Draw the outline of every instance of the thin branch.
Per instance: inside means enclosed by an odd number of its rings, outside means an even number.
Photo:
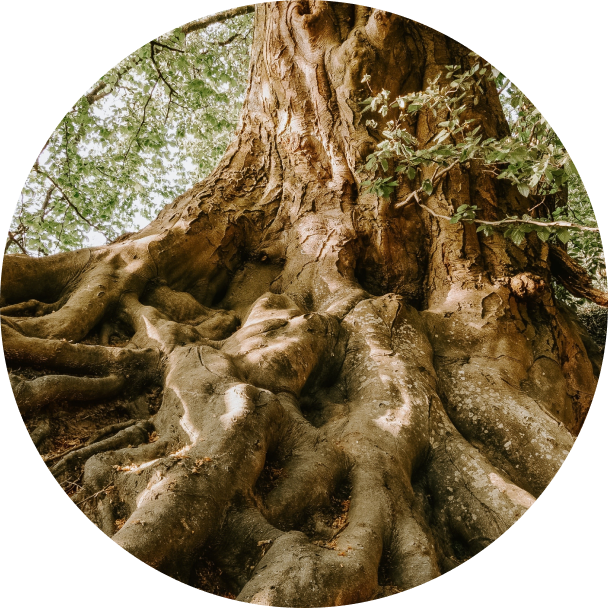
[[[90,106],[96,101],[106,96],[110,92],[101,93],[109,84],[100,80],[85,96]]]
[[[412,192],[407,196],[405,200],[397,203],[394,206],[396,209],[404,207],[418,200],[418,195],[424,192],[422,188],[418,188],[418,189]],[[444,169],[438,172],[436,169],[431,182],[433,187],[453,168],[459,163],[459,161],[455,161]]]
[[[44,221],[47,211],[48,206],[52,195],[56,187],[53,183],[47,191],[41,209],[41,221]]]
[[[12,241],[12,243],[13,243],[21,250],[23,254],[27,255],[27,252],[21,243],[18,242],[14,234],[10,231],[8,233],[9,238],[7,244],[5,248],[5,254]]]
[[[103,235],[107,240],[109,240],[103,229],[97,225],[93,223],[84,216],[69,198],[65,193],[61,187],[50,175],[40,169],[40,168],[36,163],[33,168],[36,172],[45,177],[58,189],[66,203],[73,209],[78,216],[92,228],[93,228]]]
[[[117,86],[122,77],[127,74],[130,70],[138,65],[142,62],[143,58],[138,56],[137,58],[133,59],[133,65],[130,65],[121,70],[118,70],[116,74],[116,80],[113,85],[104,81],[100,81],[84,96],[88,103],[91,105],[109,95]],[[107,88],[107,90],[103,90]]]
[[[543,196],[541,201],[539,203],[528,209],[529,214],[530,213],[540,206],[545,203],[546,196]]]
[[[561,227],[578,229],[582,231],[595,232],[599,232],[599,228],[581,225],[565,221],[560,221],[546,222],[536,221],[531,219],[525,220],[521,218],[507,218],[502,220],[490,221],[475,219],[464,219],[461,221],[484,225],[499,226],[509,224],[527,224],[545,227]],[[447,216],[437,213],[433,210],[419,201],[417,201],[419,205],[434,217],[448,221],[452,220],[453,216]]]
[[[172,100],[172,92],[170,92],[169,95],[169,99],[168,101],[166,115],[163,124],[165,127],[169,116]]]
[[[161,71],[156,61],[154,50],[156,43],[151,41],[150,45],[151,53],[150,57],[153,64],[160,78],[169,89],[170,93],[175,94],[175,96],[179,97],[179,95],[167,80]]]
[[[157,79],[146,101],[143,109],[143,113],[142,120],[136,133],[134,137],[129,144],[128,148],[123,157],[123,167],[127,157],[130,152],[132,145],[137,139],[145,122],[146,118],[146,113],[148,105],[151,99],[155,89],[160,79]]]
[[[186,24],[181,29],[183,34],[186,36],[196,31],[204,29],[213,24],[220,23],[232,18],[242,15],[254,12],[255,8],[255,5],[247,5],[244,6],[220,12]]]
[[[482,225],[499,226],[509,224],[527,224],[545,227],[561,227],[577,229],[583,231],[599,233],[599,228],[574,223],[561,220],[549,222],[544,222],[531,219],[526,220],[522,218],[506,218],[502,220],[490,221],[475,219],[462,219],[464,221]],[[420,196],[424,194],[422,187],[415,190],[408,195],[405,200],[395,204],[394,208],[402,208],[415,202],[422,208],[434,217],[450,221],[454,217],[439,214],[425,205],[420,200]],[[435,171],[432,183],[433,187],[460,161],[455,161],[440,172]]]
[[[41,156],[48,146],[51,138],[49,137],[46,142],[45,144],[39,153],[36,162],[38,162],[39,161]]]
[[[232,18],[245,14],[253,12],[255,8],[254,4],[245,6],[221,12],[187,24],[181,28],[184,35],[186,35],[204,29],[213,24],[220,23]],[[133,59],[133,64],[123,69],[116,72],[116,81],[112,84],[105,82],[102,80],[95,84],[84,97],[90,105],[104,98],[113,92],[116,88],[121,78],[125,75],[134,67],[141,63],[143,58],[139,56]],[[184,53],[184,51],[167,45],[154,39],[153,44],[174,52]],[[236,36],[236,35],[223,42],[218,43],[218,46],[223,46],[230,43]],[[41,152],[48,146],[48,140]]]
[[[510,82],[510,81],[508,78],[503,85],[499,91],[498,89],[498,95],[499,95],[509,86]]]
[[[179,49],[163,44],[156,39],[150,42],[150,44],[156,46],[175,52],[182,53],[184,53],[184,50]]]
[[[229,44],[239,37],[246,40],[252,32],[252,28],[250,28],[243,33],[238,32],[231,36],[227,39],[216,43],[218,47],[222,47]]]

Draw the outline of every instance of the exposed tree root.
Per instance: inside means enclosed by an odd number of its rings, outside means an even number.
[[[387,570],[393,584],[401,590],[407,590],[427,582],[441,574],[433,536],[424,513],[417,507],[410,488],[406,486],[405,491],[399,492],[392,488],[395,495],[393,499],[393,509],[396,514],[388,559]]]
[[[46,315],[59,309],[68,299],[64,298],[49,304],[34,299],[24,302],[6,306],[0,308],[0,314],[4,317],[37,317]]]
[[[99,378],[78,377],[65,375],[57,376],[43,376],[31,381],[20,378],[11,374],[10,379],[15,398],[22,412],[29,409],[42,407],[56,400],[63,400],[84,401],[99,398],[109,398],[118,393],[125,386],[126,378],[116,375]]]
[[[490,464],[479,451],[468,443],[455,428],[439,402],[435,401],[431,410],[431,439],[432,449],[427,473],[436,519],[445,521],[451,534],[466,545],[470,554],[476,554],[501,535],[522,516],[535,500],[529,493],[515,485],[502,473]]]
[[[134,424],[132,420],[130,425],[118,431],[114,436],[95,442],[95,438],[82,448],[71,452],[63,458],[51,468],[51,472],[56,478],[61,476],[80,466],[93,455],[103,452],[120,449],[132,445],[137,445],[148,441],[148,435],[153,431],[153,424],[147,421]]]
[[[40,447],[45,440],[50,436],[51,431],[50,426],[48,420],[43,420],[40,424],[39,423],[31,434],[32,441],[36,447]]]
[[[30,300],[36,300],[42,302],[57,302],[61,297],[63,292],[83,271],[91,259],[91,250],[86,249],[77,252],[63,253],[45,257],[33,258],[23,255],[6,256],[2,268],[2,295],[0,300],[2,307],[14,304],[22,304]]]
[[[63,340],[51,340],[25,337],[10,327],[2,325],[4,351],[7,362],[66,371],[76,370],[98,374],[120,372],[127,376],[131,373],[139,373],[142,378],[155,377],[158,373],[160,364],[158,351],[153,349],[137,349],[110,347],[82,344],[73,344]]]

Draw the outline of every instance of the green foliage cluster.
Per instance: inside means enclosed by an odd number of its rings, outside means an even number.
[[[376,113],[385,118],[391,114],[397,117],[387,121],[385,129],[379,134],[376,129],[379,123],[372,118],[366,123],[371,132],[380,136],[375,151],[369,155],[360,171],[375,176],[361,183],[372,194],[389,198],[400,184],[397,175],[404,174],[414,189],[406,201],[395,202],[396,208],[415,202],[431,212],[422,202],[424,195],[431,195],[441,179],[458,164],[481,163],[485,170],[514,184],[522,196],[530,199],[529,212],[520,216],[508,216],[493,222],[477,219],[477,206],[463,205],[444,218],[452,223],[473,222],[478,225],[477,231],[489,237],[497,228],[519,246],[531,232],[543,241],[556,240],[568,245],[569,254],[589,272],[599,288],[605,285],[606,272],[603,250],[591,203],[575,166],[559,138],[542,115],[522,92],[500,72],[471,52],[473,66],[465,70],[459,65],[446,65],[444,74],[439,74],[424,91],[393,98],[388,90],[383,90],[375,94],[369,85],[370,78],[367,74],[361,82],[369,88],[371,95],[361,103],[364,112]],[[479,133],[481,127],[474,118],[467,118],[489,86],[496,86],[510,129],[510,134],[500,139],[483,137]],[[422,146],[413,134],[414,119],[424,113],[432,117],[440,131],[429,142]],[[423,179],[419,170],[423,167],[435,168],[432,177]],[[560,205],[554,208],[547,204],[549,197],[558,198]],[[573,300],[563,292],[564,299]]]
[[[87,246],[89,241],[108,242],[145,220],[151,220],[164,205],[212,170],[225,150],[237,123],[245,92],[252,24],[252,14],[243,14],[186,34],[179,28],[144,45],[101,78],[65,115],[39,155],[23,189],[10,229],[6,252],[43,255]]]
[[[524,94],[501,73],[496,80],[499,87],[502,106],[513,134],[525,141],[531,138],[535,124],[540,120],[538,111]],[[561,189],[565,204],[554,211],[554,217],[584,226],[597,228],[597,222],[590,199],[578,172],[566,172],[566,174],[557,174],[560,183],[555,185]],[[584,231],[573,229],[568,231],[568,254],[584,268],[592,278],[596,287],[606,289],[606,270],[605,257],[599,232]],[[543,132],[549,144],[557,148],[563,148],[562,141],[543,118]],[[574,297],[561,287],[559,292],[561,299],[580,305],[584,302]],[[546,185],[541,182],[540,186],[546,190]]]

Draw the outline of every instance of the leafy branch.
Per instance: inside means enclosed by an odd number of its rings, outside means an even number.
[[[471,54],[478,61],[469,69],[463,71],[460,65],[448,65],[444,76],[438,75],[423,92],[413,93],[392,99],[386,89],[375,95],[370,86],[371,77],[367,74],[362,81],[373,95],[361,102],[363,112],[377,112],[383,119],[396,110],[397,118],[388,121],[382,133],[383,139],[367,158],[363,170],[375,174],[381,168],[386,176],[361,182],[372,193],[388,198],[400,184],[395,174],[404,173],[412,183],[417,179],[420,168],[435,166],[433,177],[425,180],[402,201],[395,203],[394,208],[401,208],[416,203],[434,216],[455,223],[465,220],[479,225],[478,231],[488,235],[497,227],[506,227],[505,236],[520,244],[529,232],[536,232],[544,242],[554,233],[565,244],[571,239],[570,229],[599,233],[598,228],[566,220],[563,208],[558,208],[547,218],[533,218],[526,213],[522,217],[510,216],[493,222],[475,218],[477,208],[465,205],[449,216],[438,214],[422,203],[421,198],[432,194],[438,184],[455,166],[477,161],[499,179],[506,179],[516,186],[522,196],[527,197],[532,194],[544,197],[560,192],[570,179],[578,175],[572,160],[542,115],[518,92],[519,97],[513,100],[518,107],[518,115],[512,126],[511,134],[501,139],[483,137],[479,133],[481,126],[475,126],[476,119],[465,119],[468,110],[479,104],[485,91],[498,77],[498,72]],[[422,112],[430,113],[437,121],[439,131],[427,145],[422,147],[411,132],[412,121]],[[366,125],[374,130],[378,125],[377,120],[368,120]],[[501,92],[508,86],[514,91],[513,85],[507,80],[501,88]],[[388,169],[396,164],[394,171]]]
[[[105,75],[76,102],[47,140],[24,186],[18,209],[10,228],[13,238],[6,241],[7,252],[42,255],[88,246],[87,241],[100,242],[97,231],[110,241],[156,215],[160,207],[211,171],[226,147],[236,125],[244,97],[251,36],[253,5],[219,13],[159,36],[130,55]]]
[[[109,239],[103,228],[92,222],[85,216],[81,212],[75,204],[70,199],[60,184],[51,175],[40,169],[39,165],[35,164],[34,169],[35,171],[50,181],[53,185],[60,193],[62,198],[66,203],[76,214],[76,215],[90,227],[102,234],[108,241]]]

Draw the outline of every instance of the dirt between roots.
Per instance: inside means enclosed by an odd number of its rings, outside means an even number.
[[[224,577],[222,570],[201,553],[195,561],[189,583],[192,586],[203,591],[229,599],[236,599],[236,595],[230,591],[230,587]]]
[[[275,487],[276,487],[283,473],[283,470],[278,461],[267,459],[264,468],[260,474],[256,483],[254,493],[263,498]]]
[[[58,462],[67,452],[84,446],[93,435],[109,425],[127,421],[132,417],[128,410],[128,401],[123,395],[118,397],[101,401],[86,401],[76,402],[58,401],[41,408],[28,412],[23,419],[30,436],[41,423],[48,421],[50,428],[50,434],[38,447],[38,451],[49,468]],[[148,388],[144,395],[147,402],[150,416],[157,412],[162,402],[162,390],[158,387]],[[9,371],[31,380],[51,372],[30,368],[20,367],[10,369]],[[79,489],[80,472],[75,479],[67,480],[60,484],[69,497]]]

